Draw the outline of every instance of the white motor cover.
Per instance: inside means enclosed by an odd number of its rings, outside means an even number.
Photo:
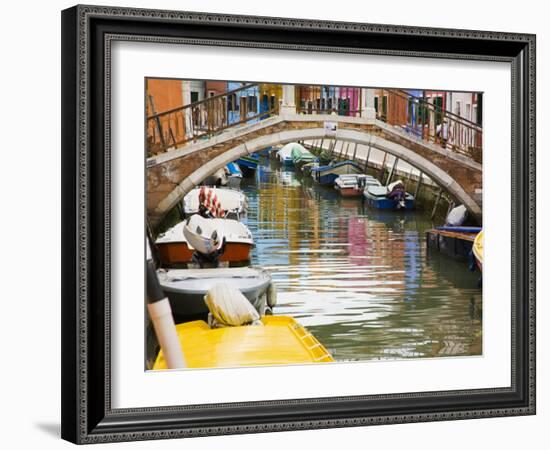
[[[396,180],[396,181],[391,183],[387,186],[388,192],[391,192],[395,187],[399,185],[403,185],[403,184],[402,180]]]
[[[205,295],[204,300],[210,312],[211,316],[209,319],[210,327],[215,328],[232,326],[253,325],[262,325],[259,314],[246,297],[236,288],[227,283],[218,283],[211,288]]]
[[[464,222],[467,216],[467,210],[464,205],[460,205],[452,209],[448,215],[446,219],[446,224],[450,226],[461,226]]]
[[[206,219],[199,215],[193,215],[189,220],[185,226],[183,232],[189,246],[204,254],[209,254],[215,252],[221,247],[223,239],[222,230],[215,226],[215,222],[210,219]]]

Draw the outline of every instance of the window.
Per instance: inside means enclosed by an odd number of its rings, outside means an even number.
[[[191,94],[191,103],[195,103],[195,102],[199,101],[199,93],[195,91],[191,91],[190,96]]]
[[[247,103],[248,101],[247,108],[248,112],[257,113],[257,97],[254,95],[249,95],[248,98]]]
[[[442,123],[443,117],[443,97],[439,96],[433,98],[433,104],[435,112],[435,124],[438,125]]]

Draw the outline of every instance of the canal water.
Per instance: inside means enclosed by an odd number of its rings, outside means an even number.
[[[332,188],[320,186],[307,177],[281,166],[272,160],[263,157],[255,177],[243,179],[242,188],[250,200],[247,222],[255,241],[251,263],[270,270],[277,288],[278,302],[273,314],[292,316],[309,329],[332,354],[336,360],[343,361],[425,357],[480,355],[482,351],[482,303],[479,272],[469,272],[467,265],[426,249],[425,231],[433,226],[424,212],[384,212],[370,209],[359,199],[344,199]]]

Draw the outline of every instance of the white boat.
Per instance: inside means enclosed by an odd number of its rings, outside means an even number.
[[[277,160],[284,164],[289,165],[293,165],[292,151],[295,147],[299,145],[302,149],[303,148],[300,144],[294,143],[289,143],[285,145],[279,150],[278,150],[276,154]]]
[[[359,174],[340,174],[335,181],[335,189],[339,191],[342,196],[350,197],[361,196],[366,186],[378,186],[381,184],[375,178],[369,175]]]
[[[225,213],[224,217],[238,219],[245,217],[248,209],[248,200],[245,194],[238,190],[227,188],[206,187],[206,194],[212,198],[215,196],[221,207]],[[205,187],[196,187],[185,196],[183,202],[184,212],[186,216],[198,213],[200,204],[199,199],[200,190]]]
[[[234,188],[239,188],[243,177],[243,174],[239,166],[236,162],[232,162],[226,165],[225,169],[227,176],[227,186]]]
[[[261,316],[268,312],[270,307],[276,304],[275,289],[271,288],[272,282],[270,274],[264,269],[249,267],[240,267],[236,268],[190,269],[159,269],[157,273],[161,287],[168,297],[174,314],[179,315],[196,315],[208,313],[208,308],[204,300],[206,294],[215,284],[226,283],[238,289],[251,303]]]
[[[250,260],[250,253],[253,246],[253,240],[252,235],[248,227],[244,224],[234,219],[220,218],[215,218],[211,219],[204,219],[209,223],[217,230],[221,239],[225,238],[226,244],[224,252],[219,259],[222,262],[244,262]],[[193,246],[189,244],[184,232],[186,222],[184,221],[174,226],[158,237],[155,243],[158,249],[161,262],[164,266],[169,266],[179,264],[184,264],[190,262],[194,251]]]

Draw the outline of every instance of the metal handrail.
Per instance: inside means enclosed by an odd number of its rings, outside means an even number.
[[[151,100],[153,114],[146,118],[148,154],[152,154],[164,151],[198,139],[210,137],[231,127],[262,120],[278,113],[279,99],[273,104],[271,96],[266,110],[260,111],[263,106],[259,84],[249,83],[236,89],[155,114],[153,100]],[[376,107],[376,118],[392,125],[401,127],[403,131],[427,142],[433,142],[445,148],[465,154],[480,162],[482,143],[482,126],[426,100],[425,98],[415,96],[402,89],[390,88],[378,88],[377,97],[387,99]],[[333,95],[323,96],[324,91],[308,89],[305,100],[306,106],[297,105],[297,112],[310,114],[331,113],[348,116],[362,116],[363,89],[349,88],[358,90],[351,93],[347,92],[342,98]],[[254,94],[254,101],[249,103],[249,95],[243,98],[237,94],[252,90]],[[349,100],[346,104],[343,100]]]
[[[269,103],[266,110],[261,110],[263,103],[260,104],[261,93],[258,85],[249,83],[236,89],[185,105],[158,113],[154,113],[146,118],[147,128],[147,138],[148,154],[155,154],[186,143],[211,136],[229,128],[269,117],[278,111],[278,102],[274,104]],[[247,99],[243,105],[240,93],[253,90],[255,101],[249,104]],[[229,107],[233,103],[233,107]]]
[[[472,128],[476,128],[482,131],[482,127],[478,124],[454,113],[446,109],[444,109],[436,105],[430,103],[423,98],[412,95],[401,89],[386,89],[389,91],[394,92],[402,97],[411,98],[415,99],[419,103],[433,109],[437,110],[445,115],[445,116],[450,117],[458,121],[466,122],[466,124],[470,124]]]
[[[147,117],[147,121],[157,118],[190,108],[196,107],[208,102],[234,94],[243,90],[249,89],[253,87],[258,86],[257,84],[249,84],[239,88],[220,94],[210,97],[191,103],[187,105],[184,105],[160,112]]]

